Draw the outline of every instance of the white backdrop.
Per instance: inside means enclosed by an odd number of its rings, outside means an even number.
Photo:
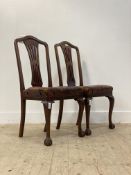
[[[0,3],[0,122],[5,123],[18,122],[20,118],[20,104],[19,87],[18,74],[13,43],[15,38],[29,34],[33,35],[47,42],[50,47],[50,54],[51,60],[53,81],[54,85],[57,85],[57,75],[55,57],[53,48],[53,44],[63,40],[67,40],[79,46],[81,54],[84,80],[85,85],[90,84],[111,84],[114,88],[115,104],[113,116],[115,122],[131,122],[131,41],[131,0],[27,0],[20,1],[16,0],[1,0]],[[107,122],[108,101],[103,98],[99,99],[94,99],[92,105],[91,122]],[[44,120],[42,104],[38,102],[30,102],[27,103],[27,116],[26,120],[29,122],[40,122]],[[77,115],[77,103],[72,101],[67,101],[65,104],[63,122],[75,122]],[[55,103],[53,109],[52,118],[52,122],[56,122],[58,107],[58,103]],[[28,82],[29,79],[29,70],[25,68],[25,75]],[[24,67],[26,67],[26,62],[24,58],[23,61]]]

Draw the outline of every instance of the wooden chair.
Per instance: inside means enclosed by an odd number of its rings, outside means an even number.
[[[68,86],[72,87],[76,86],[75,82],[73,69],[72,54],[72,49],[75,49],[77,56],[78,67],[79,73],[79,86],[83,87],[83,96],[85,99],[84,98],[86,117],[86,127],[85,134],[90,136],[91,132],[89,125],[90,115],[90,111],[91,99],[94,97],[102,97],[104,96],[108,98],[109,100],[110,105],[109,108],[109,128],[114,130],[115,126],[112,122],[112,114],[114,103],[114,98],[112,94],[113,88],[112,86],[104,85],[85,86],[83,86],[83,81],[82,70],[81,66],[80,55],[78,47],[66,41],[63,41],[59,43],[54,45],[56,58],[58,71],[59,79],[59,85],[62,86],[63,86],[63,81],[61,69],[60,60],[60,56],[58,48],[60,47],[63,53],[66,65],[67,71],[67,80],[71,80],[69,81],[67,81]],[[60,101],[59,110],[59,114],[58,116],[57,127],[55,128],[59,129],[61,124],[63,110],[64,100],[62,100]],[[76,124],[78,125],[79,123],[79,114],[78,117]],[[80,111],[79,112],[80,114]]]
[[[80,107],[79,114],[78,134],[81,138],[82,137],[86,134],[82,131],[81,127],[81,123],[84,107],[83,93],[83,89],[81,87],[71,86],[61,87],[63,86],[56,87],[52,87],[52,83],[51,70],[50,64],[49,51],[47,43],[40,40],[32,36],[24,36],[26,37],[19,38],[14,41],[15,50],[16,56],[19,75],[20,86],[21,102],[21,118],[19,132],[19,137],[23,137],[24,127],[25,122],[26,104],[26,100],[35,100],[42,101],[44,109],[46,125],[45,124],[46,137],[44,141],[44,145],[48,146],[52,145],[52,140],[50,136],[50,130],[51,114],[52,104],[55,100],[59,100],[62,101],[66,99],[73,99],[77,101]],[[25,46],[27,50],[30,62],[32,76],[31,87],[27,88],[25,88],[21,62],[20,57],[19,47],[19,43],[23,43]],[[42,79],[40,68],[39,55],[39,45],[43,45],[45,49],[46,57],[47,68],[48,80],[48,87],[42,87],[43,84]],[[72,83],[73,81],[68,76],[68,82]]]

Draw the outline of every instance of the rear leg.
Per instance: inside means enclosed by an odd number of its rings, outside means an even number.
[[[106,97],[109,99],[109,117],[108,115],[109,119],[109,129],[114,129],[115,128],[115,124],[113,124],[112,119],[112,115],[114,104],[114,98],[115,97],[111,96]]]
[[[85,136],[85,132],[83,131],[81,126],[83,114],[84,108],[84,100],[82,99],[81,99],[77,100],[77,101],[79,105],[79,109],[78,118],[78,136],[80,137],[84,137]]]
[[[90,113],[91,103],[90,105],[91,99],[85,99],[85,105],[86,119],[86,128],[85,133],[87,136],[91,135],[90,122]]]
[[[19,137],[23,137],[24,130],[25,120],[26,106],[26,100],[23,100],[21,97],[21,118],[19,132]]]
[[[80,108],[80,104],[78,102],[79,108],[78,115],[76,124],[78,127],[79,118]]]
[[[59,111],[57,124],[56,129],[60,129],[61,122],[63,113],[63,110],[64,100],[60,100],[59,107]]]

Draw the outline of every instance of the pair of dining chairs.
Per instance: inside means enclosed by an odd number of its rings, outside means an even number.
[[[52,145],[52,140],[50,135],[51,115],[52,105],[57,99],[59,102],[59,111],[57,125],[56,129],[59,129],[61,124],[62,116],[63,112],[64,100],[70,99],[74,99],[78,103],[79,107],[78,117],[77,120],[76,125],[78,125],[78,136],[83,137],[91,134],[90,125],[89,126],[90,120],[90,100],[94,97],[99,97],[106,96],[109,100],[109,128],[114,130],[115,126],[112,122],[112,114],[114,103],[114,98],[112,93],[114,88],[111,86],[105,85],[83,86],[83,80],[81,63],[79,49],[75,46],[67,41],[63,41],[59,43],[54,45],[59,81],[59,87],[53,87],[52,82],[51,70],[48,44],[32,36],[27,36],[16,39],[14,42],[16,56],[19,76],[20,85],[21,105],[21,118],[19,132],[19,137],[23,137],[26,109],[26,100],[37,100],[42,102],[44,110],[45,116],[45,126],[44,130],[46,133],[46,137],[44,141],[44,145],[48,146]],[[25,88],[24,79],[20,55],[19,47],[19,43],[23,43],[27,50],[30,62],[32,77],[31,84],[32,86],[28,88]],[[42,78],[40,69],[39,52],[39,45],[43,45],[45,49],[47,67],[48,83],[48,87],[43,86]],[[67,84],[65,87],[63,84],[63,80],[61,67],[59,49],[57,48],[61,48],[64,58],[66,66],[67,78]],[[76,52],[77,59],[79,76],[79,85],[76,84],[73,67],[72,50],[73,48]],[[86,118],[86,129],[84,132],[81,125],[84,108],[85,108]]]

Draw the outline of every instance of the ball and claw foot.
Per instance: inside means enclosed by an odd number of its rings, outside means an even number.
[[[115,128],[115,124],[111,123],[110,125],[109,123],[109,129],[114,129]]]
[[[86,136],[92,135],[90,134],[92,133],[90,128],[86,128],[85,133]]]
[[[85,132],[82,130],[80,131],[78,131],[78,136],[80,137],[84,137],[85,136]]]
[[[52,141],[50,137],[49,139],[48,137],[44,140],[44,144],[47,146],[51,146],[52,145]]]

